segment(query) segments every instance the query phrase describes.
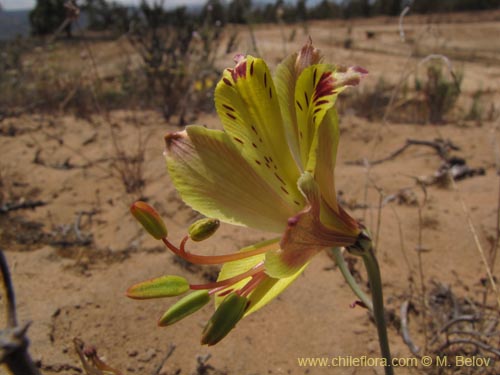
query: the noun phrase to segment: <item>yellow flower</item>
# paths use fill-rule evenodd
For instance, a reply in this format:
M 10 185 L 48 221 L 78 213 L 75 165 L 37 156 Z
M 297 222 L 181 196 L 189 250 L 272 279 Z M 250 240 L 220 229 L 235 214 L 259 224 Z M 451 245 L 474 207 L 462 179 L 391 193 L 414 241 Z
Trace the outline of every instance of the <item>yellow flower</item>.
M 353 245 L 361 232 L 359 224 L 347 214 L 337 202 L 334 180 L 334 172 L 339 135 L 338 120 L 334 105 L 338 94 L 347 87 L 357 85 L 366 71 L 358 67 L 343 68 L 320 62 L 322 57 L 309 41 L 299 52 L 287 57 L 277 68 L 273 78 L 264 60 L 250 56 L 239 56 L 234 68 L 225 70 L 215 90 L 215 105 L 225 130 L 210 130 L 200 126 L 188 126 L 184 131 L 168 134 L 165 138 L 167 167 L 174 184 L 184 201 L 194 209 L 206 216 L 227 223 L 246 226 L 280 234 L 277 238 L 247 247 L 234 254 L 215 256 L 195 255 L 185 251 L 186 238 L 178 248 L 163 238 L 170 250 L 189 261 L 200 264 L 224 264 L 216 282 L 202 285 L 190 285 L 191 290 L 207 290 L 210 295 L 215 295 L 217 308 L 234 312 L 231 321 L 223 323 L 217 312 L 206 327 L 202 342 L 211 345 L 221 340 L 241 318 L 256 311 L 277 296 L 301 274 L 314 255 L 326 248 Z

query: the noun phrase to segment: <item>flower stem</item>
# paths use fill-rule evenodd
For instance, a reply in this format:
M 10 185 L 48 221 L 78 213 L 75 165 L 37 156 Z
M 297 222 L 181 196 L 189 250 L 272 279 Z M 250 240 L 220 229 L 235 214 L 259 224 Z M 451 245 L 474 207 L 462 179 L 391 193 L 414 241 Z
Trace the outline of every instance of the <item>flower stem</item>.
M 346 263 L 341 251 L 341 247 L 330 248 L 330 250 L 335 259 L 335 261 L 346 281 L 349 286 L 354 293 L 369 310 L 373 313 L 373 305 L 370 299 L 361 289 L 352 275 Z
M 391 360 L 391 356 L 387 332 L 387 328 L 385 320 L 384 305 L 381 277 L 378 263 L 374 253 L 371 240 L 367 233 L 362 233 L 359 240 L 352 246 L 346 249 L 351 253 L 362 258 L 367 272 L 372 294 L 372 302 L 369 298 L 361 289 L 350 272 L 343 256 L 340 248 L 332 248 L 331 251 L 340 270 L 345 279 L 352 290 L 373 315 L 376 325 L 381 353 L 387 364 L 384 369 L 386 375 L 394 375 Z
M 376 258 L 373 252 L 373 249 L 370 245 L 370 248 L 365 250 L 361 255 L 367 272 L 372 292 L 373 312 L 377 328 L 380 348 L 381 348 L 382 357 L 386 360 L 387 366 L 385 366 L 385 375 L 393 375 L 393 369 L 391 365 L 391 356 L 387 333 L 387 329 L 385 320 L 383 295 L 381 278 L 379 266 Z

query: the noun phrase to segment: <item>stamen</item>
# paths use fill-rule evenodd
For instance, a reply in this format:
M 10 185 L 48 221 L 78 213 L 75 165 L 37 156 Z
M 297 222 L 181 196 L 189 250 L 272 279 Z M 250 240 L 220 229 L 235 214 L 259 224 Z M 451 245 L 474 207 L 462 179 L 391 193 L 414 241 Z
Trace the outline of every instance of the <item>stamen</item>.
M 263 271 L 253 276 L 252 278 L 238 293 L 240 296 L 245 297 L 249 295 L 260 283 L 262 281 L 268 276 Z
M 215 282 L 203 284 L 194 284 L 190 285 L 190 289 L 194 290 L 209 289 L 219 289 L 227 287 L 256 274 L 264 271 L 264 263 L 260 262 L 254 267 L 248 271 L 230 278 L 222 280 Z
M 186 238 L 183 239 L 181 243 L 180 249 L 168 241 L 169 240 L 166 238 L 161 239 L 170 250 L 190 263 L 208 265 L 220 264 L 243 259 L 258 255 L 263 254 L 271 250 L 276 249 L 277 242 L 266 245 L 256 249 L 247 251 L 223 255 L 205 256 L 188 253 L 185 249 Z

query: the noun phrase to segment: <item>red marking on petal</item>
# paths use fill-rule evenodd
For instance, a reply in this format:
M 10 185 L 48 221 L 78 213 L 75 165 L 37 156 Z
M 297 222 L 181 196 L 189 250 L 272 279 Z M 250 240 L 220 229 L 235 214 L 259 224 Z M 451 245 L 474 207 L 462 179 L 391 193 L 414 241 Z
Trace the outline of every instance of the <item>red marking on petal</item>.
M 320 106 L 319 105 L 327 104 L 330 102 L 327 100 L 320 100 L 316 102 L 316 105 Z
M 223 78 L 223 81 L 226 85 L 231 86 L 232 86 L 232 84 L 230 80 L 226 78 Z
M 233 137 L 233 139 L 241 144 L 244 144 L 244 142 L 240 139 L 236 137 Z
M 236 120 L 236 116 L 235 116 L 232 114 L 228 112 L 226 112 L 226 115 L 234 120 Z
M 333 94 L 334 85 L 334 81 L 332 75 L 332 74 L 329 70 L 328 72 L 324 72 L 319 80 L 314 94 L 314 99 L 312 99 L 316 102 L 319 98 Z
M 247 62 L 245 59 L 237 64 L 232 73 L 232 77 L 235 82 L 236 82 L 238 78 L 245 78 L 246 76 L 246 72 Z
M 222 104 L 225 109 L 226 107 L 226 109 L 234 112 L 235 110 L 234 108 L 226 104 Z
M 369 73 L 368 70 L 365 69 L 359 66 L 355 66 L 351 68 L 353 69 L 353 71 L 363 74 L 367 74 Z
M 250 75 L 254 76 L 253 75 L 254 69 L 254 61 L 252 61 L 250 68 Z

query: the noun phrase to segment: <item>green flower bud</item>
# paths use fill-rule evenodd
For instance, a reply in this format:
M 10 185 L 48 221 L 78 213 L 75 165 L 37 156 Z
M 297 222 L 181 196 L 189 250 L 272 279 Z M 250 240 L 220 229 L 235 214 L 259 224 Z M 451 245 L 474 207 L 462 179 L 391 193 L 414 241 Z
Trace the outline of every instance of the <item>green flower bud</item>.
M 147 299 L 156 298 L 177 296 L 182 294 L 189 290 L 189 284 L 186 279 L 178 276 L 165 275 L 160 277 L 144 281 L 134 285 L 129 288 L 126 293 L 127 296 L 134 299 Z
M 181 299 L 169 308 L 158 321 L 158 326 L 167 326 L 172 324 L 194 313 L 206 305 L 210 300 L 210 296 L 208 290 L 200 290 L 189 294 Z
M 238 322 L 243 317 L 248 301 L 247 297 L 242 297 L 236 293 L 232 293 L 226 297 L 215 312 L 205 327 L 202 334 L 201 344 L 211 346 L 216 344 L 226 336 L 235 326 Z
M 194 241 L 202 241 L 208 238 L 214 234 L 217 230 L 219 228 L 220 222 L 219 220 L 210 218 L 206 218 L 198 220 L 189 227 L 188 231 L 190 238 Z
M 168 233 L 167 229 L 162 219 L 153 207 L 146 203 L 141 201 L 136 201 L 130 208 L 131 213 L 140 224 L 145 228 L 147 232 L 155 238 L 159 240 L 165 237 L 167 237 Z

